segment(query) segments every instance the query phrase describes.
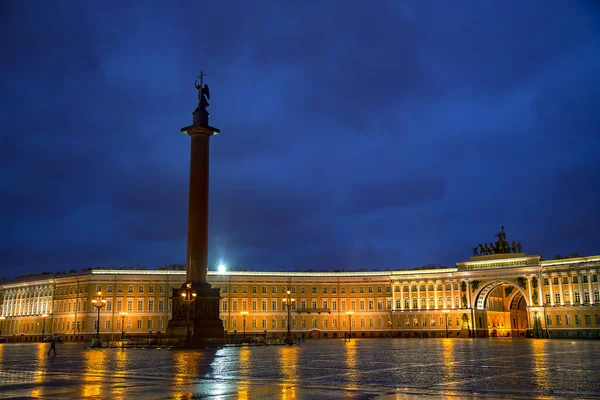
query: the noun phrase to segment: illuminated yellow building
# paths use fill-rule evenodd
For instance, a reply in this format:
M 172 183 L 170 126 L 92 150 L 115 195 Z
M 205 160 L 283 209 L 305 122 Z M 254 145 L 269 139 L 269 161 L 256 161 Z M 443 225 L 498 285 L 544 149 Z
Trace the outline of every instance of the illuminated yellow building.
M 451 268 L 426 268 L 411 270 L 351 272 L 209 272 L 209 283 L 221 289 L 220 315 L 228 336 L 252 335 L 286 336 L 288 323 L 295 337 L 330 338 L 342 337 L 351 330 L 353 337 L 516 337 L 600 337 L 600 298 L 598 280 L 600 256 L 541 261 L 539 256 L 520 253 L 473 256 Z M 33 276 L 0 284 L 1 331 L 8 341 L 40 341 L 43 332 L 64 334 L 67 340 L 88 340 L 96 333 L 97 310 L 92 302 L 99 291 L 107 303 L 100 311 L 100 334 L 107 339 L 118 339 L 123 332 L 128 336 L 142 336 L 164 332 L 170 316 L 172 290 L 185 282 L 185 269 L 180 266 L 153 270 L 96 268 L 65 274 Z M 285 301 L 288 289 L 293 299 L 289 322 Z

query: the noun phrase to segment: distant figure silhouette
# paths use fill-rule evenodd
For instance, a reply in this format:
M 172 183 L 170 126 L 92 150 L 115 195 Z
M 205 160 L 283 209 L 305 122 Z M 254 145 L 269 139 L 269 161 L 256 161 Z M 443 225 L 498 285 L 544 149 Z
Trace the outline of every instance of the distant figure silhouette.
M 56 336 L 52 336 L 51 344 L 50 348 L 48 352 L 48 356 L 49 356 L 51 351 L 52 351 L 55 353 L 53 354 L 55 357 L 56 353 Z

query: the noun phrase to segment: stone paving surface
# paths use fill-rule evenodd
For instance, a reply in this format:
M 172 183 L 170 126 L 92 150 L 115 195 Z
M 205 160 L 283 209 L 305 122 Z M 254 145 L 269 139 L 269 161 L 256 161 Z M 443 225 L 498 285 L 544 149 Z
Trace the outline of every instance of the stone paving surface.
M 57 356 L 47 356 L 49 344 L 0 344 L 0 398 L 40 398 L 73 399 L 81 398 L 122 399 L 142 398 L 146 399 L 191 398 L 214 399 L 376 399 L 543 398 L 600 398 L 600 341 L 587 341 L 504 339 L 357 339 L 350 342 L 339 340 L 310 340 L 292 347 L 281 346 L 228 347 L 216 349 L 177 350 L 173 349 L 86 349 L 83 344 L 57 344 Z

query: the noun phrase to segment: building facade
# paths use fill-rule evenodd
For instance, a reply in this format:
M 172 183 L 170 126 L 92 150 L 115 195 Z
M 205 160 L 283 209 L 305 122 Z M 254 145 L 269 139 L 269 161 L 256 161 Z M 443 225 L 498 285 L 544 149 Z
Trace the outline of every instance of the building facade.
M 309 338 L 338 338 L 351 333 L 353 337 L 564 337 L 600 338 L 600 298 L 598 280 L 600 256 L 541 261 L 539 256 L 520 253 L 473 256 L 451 268 L 427 268 L 403 271 L 329 272 L 208 272 L 209 283 L 221 289 L 220 314 L 227 336 L 256 335 L 282 338 L 290 327 L 293 336 Z M 0 333 L 9 341 L 40 341 L 45 334 L 58 333 L 70 341 L 88 340 L 98 332 L 107 340 L 118 340 L 123 334 L 129 337 L 164 334 L 172 309 L 171 297 L 174 288 L 179 288 L 185 279 L 184 267 L 169 267 L 155 270 L 98 268 L 64 274 L 35 276 L 2 283 L 0 287 Z

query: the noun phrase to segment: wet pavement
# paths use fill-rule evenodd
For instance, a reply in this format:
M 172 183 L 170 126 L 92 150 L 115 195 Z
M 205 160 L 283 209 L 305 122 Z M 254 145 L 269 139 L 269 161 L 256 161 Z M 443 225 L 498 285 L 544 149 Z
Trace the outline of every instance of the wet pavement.
M 311 340 L 296 346 L 261 346 L 190 350 L 168 349 L 85 349 L 83 344 L 58 344 L 56 356 L 47 356 L 49 344 L 0 344 L 0 398 L 80 398 L 123 399 L 127 398 L 162 399 L 172 398 L 235 399 L 345 399 L 487 398 L 600 398 L 600 341 L 578 341 L 511 339 L 357 339 L 350 342 L 339 340 Z

